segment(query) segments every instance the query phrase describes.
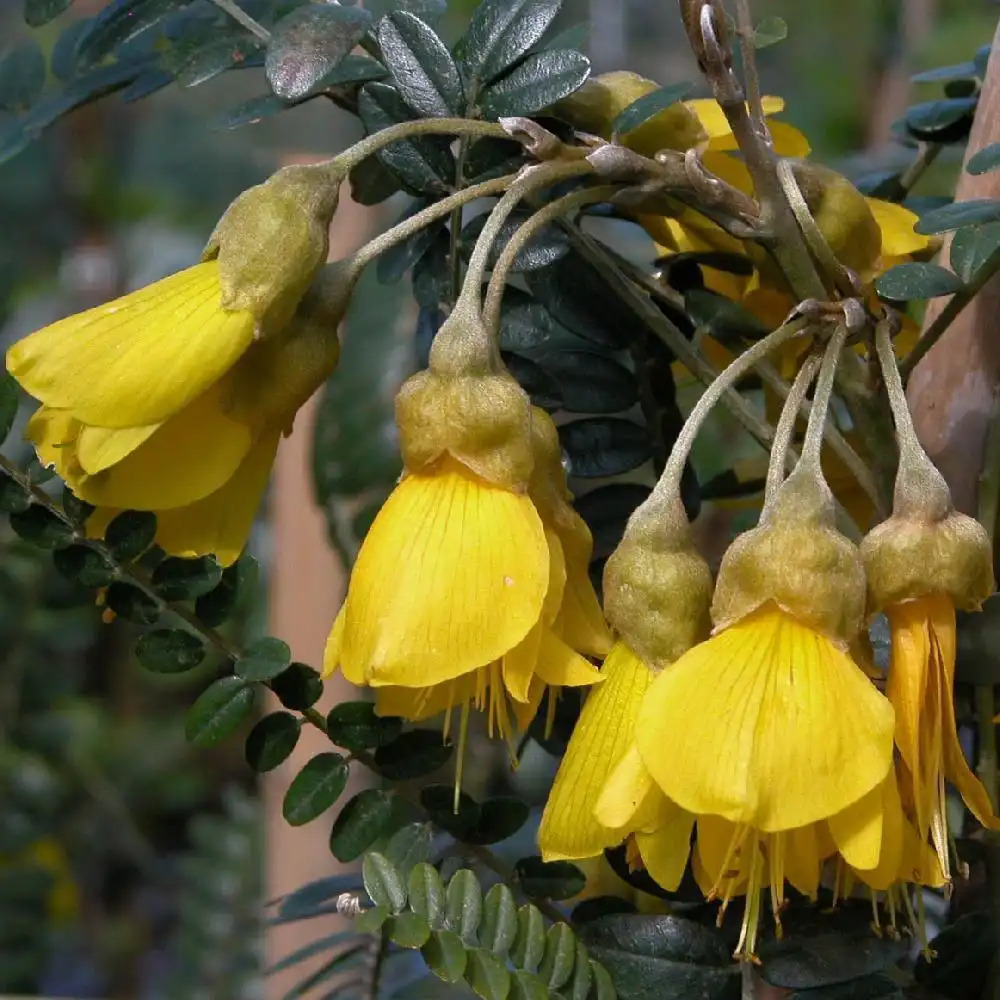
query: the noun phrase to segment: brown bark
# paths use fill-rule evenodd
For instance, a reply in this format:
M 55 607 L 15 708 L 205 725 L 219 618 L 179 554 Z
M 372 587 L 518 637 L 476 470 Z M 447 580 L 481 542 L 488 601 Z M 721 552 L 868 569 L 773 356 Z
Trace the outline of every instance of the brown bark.
M 912 374 L 907 392 L 921 442 L 950 484 L 958 509 L 975 514 L 979 480 L 988 425 L 1000 379 L 1000 337 L 997 330 L 997 318 L 1000 314 L 1000 276 L 994 276 L 928 353 Z M 966 156 L 1000 139 L 1000 28 L 999 24 Z M 963 171 L 955 199 L 1000 198 L 1000 170 L 975 177 Z M 936 299 L 930 302 L 924 328 L 937 315 L 946 300 Z

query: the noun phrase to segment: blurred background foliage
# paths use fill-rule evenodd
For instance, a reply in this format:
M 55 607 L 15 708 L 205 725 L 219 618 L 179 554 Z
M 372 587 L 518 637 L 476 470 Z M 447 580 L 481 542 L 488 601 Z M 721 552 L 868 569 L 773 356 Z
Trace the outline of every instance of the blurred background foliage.
M 71 585 L 52 569 L 50 557 L 22 541 L 0 521 L 0 992 L 126 998 L 263 996 L 257 920 L 262 864 L 260 808 L 238 744 L 207 752 L 186 745 L 183 713 L 208 678 L 199 670 L 176 678 L 139 671 L 130 656 L 129 626 L 106 628 L 88 590 Z M 316 101 L 238 129 L 213 128 L 220 115 L 267 90 L 261 68 L 247 68 L 195 89 L 172 85 L 131 104 L 117 96 L 77 110 L 0 167 L 0 347 L 49 321 L 160 277 L 194 260 L 213 222 L 231 198 L 291 156 L 332 154 L 358 136 L 357 120 L 329 103 Z M 785 17 L 791 35 L 760 54 L 765 89 L 786 97 L 788 119 L 808 133 L 817 157 L 856 175 L 894 163 L 888 126 L 911 102 L 931 95 L 908 78 L 921 69 L 963 61 L 991 38 L 999 8 L 988 0 L 754 0 L 755 15 Z M 404 284 L 382 286 L 369 274 L 352 308 L 343 363 L 352 370 L 350 385 L 334 384 L 323 401 L 314 464 L 335 547 L 349 559 L 379 497 L 377 483 L 387 488 L 398 471 L 392 437 L 385 434 L 386 407 L 397 384 L 418 361 L 412 335 L 418 319 Z M 664 83 L 697 78 L 672 5 L 659 0 L 566 0 L 563 27 L 589 21 L 594 72 L 629 67 Z M 556 762 L 532 742 L 515 774 L 497 749 L 473 755 L 469 789 L 478 797 L 513 790 L 539 804 Z M 0 53 L 32 37 L 48 52 L 70 23 L 102 7 L 82 0 L 37 32 L 24 24 L 21 0 L 1 0 Z M 941 156 L 920 193 L 950 193 L 959 165 L 958 151 Z M 330 458 L 337 441 L 350 441 L 371 464 L 362 495 L 353 487 L 354 458 Z M 260 634 L 266 577 L 232 629 L 244 635 Z M 455 0 L 440 29 L 447 39 L 458 35 L 474 3 Z M 723 467 L 724 426 L 698 460 L 709 474 Z M 628 227 L 632 253 L 649 261 L 654 250 L 637 228 Z M 370 212 L 373 229 L 398 215 L 401 207 L 392 201 Z M 20 463 L 30 459 L 13 434 L 5 449 Z M 257 552 L 269 551 L 266 518 L 255 539 Z M 10 109 L 0 112 L 0 143 L 14 122 Z M 614 884 L 609 870 L 595 891 Z M 350 427 L 332 419 L 349 412 Z

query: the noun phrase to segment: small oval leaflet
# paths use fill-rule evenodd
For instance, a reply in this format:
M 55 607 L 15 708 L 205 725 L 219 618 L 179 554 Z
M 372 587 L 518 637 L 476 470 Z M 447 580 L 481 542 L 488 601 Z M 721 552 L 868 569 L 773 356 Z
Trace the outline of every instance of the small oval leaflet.
M 288 712 L 276 711 L 259 720 L 248 735 L 245 745 L 245 757 L 249 765 L 259 773 L 270 771 L 286 760 L 296 746 L 301 730 L 301 722 Z
M 341 809 L 330 833 L 330 849 L 334 856 L 343 862 L 349 862 L 358 858 L 386 831 L 393 814 L 393 797 L 382 789 L 365 789 L 347 802 Z
M 377 36 L 388 70 L 405 101 L 417 114 L 427 117 L 442 117 L 463 113 L 464 93 L 461 77 L 450 52 L 432 28 L 418 17 L 405 11 L 393 11 L 379 22 Z
M 283 799 L 282 812 L 285 819 L 291 826 L 300 826 L 316 818 L 332 806 L 345 788 L 348 776 L 348 768 L 341 755 L 330 752 L 318 754 L 308 761 L 292 781 Z
M 938 265 L 926 262 L 908 262 L 892 268 L 876 280 L 876 291 L 880 297 L 893 301 L 907 301 L 917 299 L 926 299 L 953 294 L 963 289 L 963 282 L 957 275 Z
M 547 107 L 568 96 L 581 87 L 590 75 L 590 62 L 583 54 L 572 50 L 546 50 L 527 57 L 508 74 L 495 81 L 482 95 L 481 104 L 484 116 L 489 120 L 509 115 L 527 115 Z
M 272 637 L 263 637 L 247 647 L 235 664 L 235 673 L 245 680 L 260 682 L 272 680 L 289 668 L 291 654 L 288 645 L 282 640 Z
M 142 635 L 138 640 L 135 647 L 135 654 L 140 663 L 148 670 L 159 673 L 181 673 L 199 666 L 204 659 L 206 651 L 203 641 L 197 636 L 183 629 L 156 629 Z
M 186 738 L 194 745 L 203 748 L 216 745 L 230 735 L 249 715 L 253 707 L 255 688 L 236 676 L 230 676 L 218 679 L 203 692 L 188 712 L 185 727 Z

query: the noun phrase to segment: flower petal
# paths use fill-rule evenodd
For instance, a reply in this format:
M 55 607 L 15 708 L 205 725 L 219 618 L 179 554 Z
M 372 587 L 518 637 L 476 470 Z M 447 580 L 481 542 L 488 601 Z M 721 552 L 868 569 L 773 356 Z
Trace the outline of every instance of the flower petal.
M 571 647 L 581 653 L 601 658 L 607 656 L 612 646 L 612 639 L 588 571 L 593 546 L 590 533 L 584 521 L 571 509 L 572 524 L 559 532 L 565 561 L 565 583 L 560 610 L 555 623 L 555 630 Z
M 110 467 L 91 476 L 84 472 L 66 476 L 68 484 L 80 498 L 95 505 L 148 510 L 164 510 L 191 505 L 218 491 L 233 478 L 251 450 L 252 436 L 248 426 L 231 419 L 223 412 L 218 388 L 212 388 L 158 427 L 148 438 Z M 108 444 L 109 449 L 125 450 L 140 434 L 133 437 L 133 428 L 121 430 L 123 445 Z M 77 445 L 88 449 L 86 433 L 91 428 L 83 427 Z M 274 435 L 270 448 L 271 462 L 277 439 Z M 89 457 L 99 450 L 96 445 Z M 95 442 L 101 438 L 99 430 Z
M 619 641 L 613 648 L 602 670 L 604 682 L 589 692 L 548 798 L 538 834 L 538 842 L 545 860 L 589 857 L 620 841 L 613 828 L 619 823 L 604 824 L 594 815 L 595 805 L 608 776 L 631 743 L 638 706 L 652 679 L 652 673 L 624 642 Z
M 43 405 L 33 413 L 25 428 L 25 437 L 34 444 L 39 460 L 45 467 L 54 469 L 65 481 L 80 474 L 75 448 L 82 426 L 67 410 L 54 409 Z
M 478 479 L 455 462 L 448 459 L 431 471 L 409 475 L 396 487 L 374 521 L 357 558 L 348 591 L 342 653 L 343 674 L 355 684 L 425 686 L 456 677 L 498 659 L 522 640 L 539 619 L 549 577 L 549 555 L 541 522 L 530 499 Z
M 881 826 L 877 861 L 876 865 L 862 865 L 858 863 L 862 859 L 859 853 L 852 858 L 840 849 L 847 863 L 853 866 L 859 879 L 872 889 L 879 891 L 885 891 L 898 880 L 909 877 L 904 852 L 904 824 L 908 824 L 903 815 L 896 774 L 892 771 L 877 791 L 880 798 Z M 870 805 L 869 800 L 874 793 L 870 793 L 860 801 Z M 830 827 L 836 840 L 838 834 L 831 819 Z M 851 808 L 858 812 L 857 806 Z
M 158 522 L 156 541 L 166 551 L 175 556 L 192 557 L 212 553 L 224 567 L 236 561 L 245 546 L 268 483 L 278 444 L 279 432 L 272 432 L 255 443 L 229 480 L 219 489 L 194 504 L 157 512 Z
M 689 109 L 695 113 L 710 140 L 716 140 L 732 136 L 732 130 L 728 120 L 720 104 L 713 98 L 697 98 L 684 102 Z M 779 113 L 784 109 L 784 101 L 781 97 L 766 96 L 762 98 L 763 113 L 767 116 Z M 732 146 L 727 148 L 738 149 L 734 139 Z M 718 148 L 713 141 L 709 148 Z
M 920 218 L 911 211 L 900 204 L 869 197 L 867 203 L 878 225 L 882 235 L 881 250 L 884 265 L 885 258 L 898 257 L 908 257 L 928 249 L 932 243 L 931 238 L 915 232 L 914 227 Z
M 550 629 L 544 628 L 542 632 L 541 641 L 534 673 L 549 686 L 568 686 L 573 687 L 590 685 L 604 681 L 601 672 L 591 663 L 572 649 Z
M 796 828 L 838 813 L 880 783 L 892 763 L 893 710 L 848 656 L 826 638 L 769 604 L 689 651 L 659 675 L 643 701 L 636 728 L 637 746 L 657 783 L 668 797 L 695 814 L 713 814 L 769 832 Z
M 123 428 L 106 428 L 89 425 L 82 425 L 76 443 L 76 457 L 83 471 L 91 475 L 96 474 L 120 462 L 151 437 L 164 424 L 151 424 L 146 426 Z
M 668 822 L 651 833 L 637 832 L 635 838 L 645 867 L 655 882 L 667 891 L 676 891 L 683 876 L 691 850 L 691 835 L 695 820 L 694 816 L 671 803 Z M 664 796 L 663 801 L 669 803 Z
M 855 869 L 867 870 L 874 869 L 879 863 L 883 837 L 883 786 L 890 784 L 895 788 L 895 777 L 891 772 L 881 785 L 864 794 L 858 801 L 828 818 L 829 828 L 838 849 L 846 862 Z M 895 847 L 897 858 L 899 848 L 897 843 Z
M 649 812 L 663 796 L 635 746 L 630 744 L 624 754 L 620 756 L 601 787 L 593 811 L 595 817 L 602 826 L 622 832 L 636 828 L 642 820 L 647 819 Z
M 344 622 L 344 608 L 342 605 L 337 613 L 324 647 L 323 661 L 321 675 L 324 679 L 334 674 L 340 665 L 341 650 Z
M 210 261 L 187 269 L 112 302 L 60 320 L 14 344 L 7 353 L 7 368 L 26 390 L 48 406 L 70 410 L 81 422 L 106 427 L 131 427 L 159 423 L 192 401 L 234 364 L 252 342 L 254 323 L 249 312 L 225 312 L 221 306 L 217 261 Z

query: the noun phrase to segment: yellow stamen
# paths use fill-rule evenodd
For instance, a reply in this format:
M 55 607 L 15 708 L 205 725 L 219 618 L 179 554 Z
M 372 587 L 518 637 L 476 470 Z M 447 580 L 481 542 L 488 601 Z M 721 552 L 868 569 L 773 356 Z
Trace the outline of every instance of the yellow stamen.
M 462 705 L 457 753 L 456 769 L 453 802 L 453 814 L 458 815 L 460 808 L 461 787 L 464 767 L 464 757 L 468 734 L 468 728 L 470 712 L 470 701 L 464 701 Z

